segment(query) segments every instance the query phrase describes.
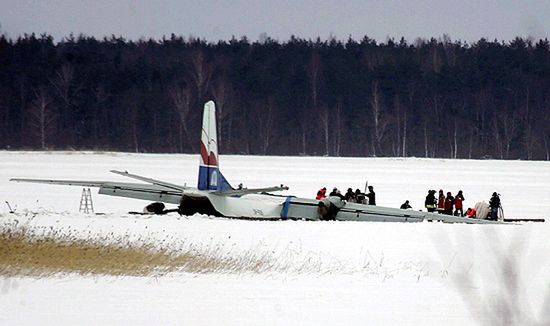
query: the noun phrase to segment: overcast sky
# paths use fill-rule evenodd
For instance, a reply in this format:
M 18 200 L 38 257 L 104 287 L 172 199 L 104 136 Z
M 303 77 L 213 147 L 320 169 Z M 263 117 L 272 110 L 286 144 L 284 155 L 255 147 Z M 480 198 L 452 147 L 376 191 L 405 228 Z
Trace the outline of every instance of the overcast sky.
M 352 0 L 348 1 L 308 0 L 297 1 L 277 0 L 270 1 L 220 0 L 204 0 L 200 1 L 178 0 L 157 1 L 149 0 L 39 0 L 0 0 L 0 32 L 14 38 L 25 33 L 47 33 L 53 35 L 56 41 L 69 34 L 84 34 L 99 37 L 114 34 L 128 39 L 159 38 L 172 33 L 185 36 L 193 35 L 210 41 L 227 40 L 234 36 L 238 38 L 244 35 L 256 41 L 264 33 L 283 42 L 293 35 L 303 38 L 317 38 L 326 39 L 333 36 L 339 39 L 346 39 L 350 36 L 358 40 L 366 35 L 379 41 L 385 41 L 388 36 L 398 39 L 402 36 L 411 42 L 417 38 L 439 37 L 444 34 L 450 35 L 452 39 L 473 42 L 483 37 L 508 41 L 517 36 L 538 38 L 550 38 L 550 0 L 523 1 L 519 0 L 411 0 L 405 1 L 383 0 Z

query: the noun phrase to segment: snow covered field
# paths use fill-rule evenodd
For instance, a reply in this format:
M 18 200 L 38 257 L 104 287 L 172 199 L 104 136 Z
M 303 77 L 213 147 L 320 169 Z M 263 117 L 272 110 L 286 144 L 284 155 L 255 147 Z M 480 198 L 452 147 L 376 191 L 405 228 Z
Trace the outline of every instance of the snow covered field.
M 83 276 L 72 274 L 41 278 L 0 276 L 0 324 L 106 324 L 269 325 L 292 324 L 309 325 L 376 324 L 415 325 L 514 324 L 550 324 L 550 223 L 526 223 L 518 225 L 457 225 L 434 223 L 377 223 L 361 222 L 249 221 L 195 216 L 187 218 L 174 215 L 149 217 L 128 215 L 129 210 L 141 210 L 146 202 L 98 195 L 93 192 L 95 210 L 106 215 L 89 215 L 77 213 L 82 189 L 75 187 L 54 186 L 7 182 L 11 177 L 130 181 L 107 171 L 117 169 L 179 184 L 196 185 L 199 155 L 153 155 L 116 153 L 0 152 L 0 224 L 18 223 L 36 230 L 52 230 L 85 238 L 90 236 L 107 238 L 120 236 L 179 246 L 192 246 L 203 253 L 237 257 L 251 254 L 273 263 L 261 272 L 222 271 L 215 273 L 178 273 L 146 277 Z M 363 189 L 366 180 L 376 189 L 378 205 L 397 207 L 408 198 L 415 209 L 421 209 L 428 189 L 456 192 L 463 189 L 466 208 L 488 198 L 493 191 L 500 192 L 506 217 L 548 218 L 550 207 L 550 162 L 490 161 L 427 159 L 283 157 L 221 156 L 221 168 L 227 179 L 235 185 L 242 182 L 247 188 L 283 184 L 290 186 L 289 194 L 311 198 L 321 186 Z M 16 214 L 10 214 L 4 200 L 16 208 Z

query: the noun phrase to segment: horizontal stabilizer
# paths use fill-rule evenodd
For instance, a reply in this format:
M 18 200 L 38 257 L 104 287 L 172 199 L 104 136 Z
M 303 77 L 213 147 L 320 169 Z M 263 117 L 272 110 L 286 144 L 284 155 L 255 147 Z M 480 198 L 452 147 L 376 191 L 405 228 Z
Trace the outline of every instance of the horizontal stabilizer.
M 289 188 L 286 186 L 273 186 L 275 187 L 257 188 L 252 188 L 248 189 L 248 188 L 229 190 L 216 191 L 212 192 L 212 194 L 222 196 L 232 196 L 239 197 L 248 194 L 255 194 L 267 192 L 276 191 L 288 190 Z
M 182 190 L 176 190 L 162 186 L 150 184 L 138 183 L 125 183 L 114 182 L 110 183 L 106 183 L 100 188 L 99 193 L 100 194 L 130 198 L 140 199 L 150 201 L 178 204 L 181 198 Z
M 131 174 L 126 171 L 122 172 L 122 171 L 111 170 L 110 172 L 123 176 L 131 178 L 138 180 L 155 185 L 161 186 L 172 189 L 182 191 L 186 189 L 186 187 L 154 179 L 148 178 L 133 174 Z

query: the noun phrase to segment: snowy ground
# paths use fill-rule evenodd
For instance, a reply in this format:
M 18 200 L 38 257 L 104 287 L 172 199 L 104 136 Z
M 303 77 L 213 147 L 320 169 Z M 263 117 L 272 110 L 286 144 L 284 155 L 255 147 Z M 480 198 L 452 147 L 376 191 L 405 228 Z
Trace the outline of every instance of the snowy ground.
M 72 235 L 106 237 L 126 236 L 130 238 L 192 246 L 204 252 L 238 256 L 252 253 L 272 259 L 278 268 L 264 272 L 200 274 L 178 273 L 155 277 L 127 277 L 66 275 L 44 278 L 0 277 L 0 324 L 192 324 L 274 325 L 287 324 L 315 325 L 324 324 L 429 324 L 436 325 L 550 323 L 550 223 L 527 223 L 519 225 L 455 225 L 435 223 L 395 223 L 278 221 L 274 222 L 233 220 L 195 216 L 187 218 L 174 215 L 149 217 L 127 215 L 129 210 L 140 210 L 147 203 L 135 200 L 93 195 L 95 210 L 106 214 L 97 216 L 77 213 L 82 188 L 53 186 L 7 182 L 11 177 L 129 181 L 122 177 L 108 173 L 109 169 L 118 169 L 175 183 L 195 185 L 199 159 L 198 155 L 142 155 L 115 153 L 44 153 L 0 152 L 0 223 L 20 223 L 36 230 L 54 230 Z M 363 188 L 366 180 L 376 188 L 378 205 L 397 207 L 407 198 L 415 209 L 421 209 L 427 190 L 464 191 L 467 207 L 488 199 L 494 190 L 501 194 L 506 217 L 548 217 L 550 206 L 550 162 L 495 161 L 359 158 L 261 157 L 225 156 L 221 158 L 222 170 L 230 182 L 251 187 L 287 184 L 292 194 L 311 198 L 320 187 Z M 16 207 L 16 214 L 9 214 L 5 201 Z

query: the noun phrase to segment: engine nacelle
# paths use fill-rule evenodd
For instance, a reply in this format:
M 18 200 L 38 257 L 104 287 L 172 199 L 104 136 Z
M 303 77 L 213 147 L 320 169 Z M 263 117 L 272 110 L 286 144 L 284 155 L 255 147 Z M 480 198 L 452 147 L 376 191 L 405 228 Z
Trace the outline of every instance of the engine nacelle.
M 152 214 L 150 215 L 157 214 L 164 214 L 165 210 L 165 204 L 161 202 L 154 202 L 144 207 L 143 212 L 143 213 L 148 214 Z

